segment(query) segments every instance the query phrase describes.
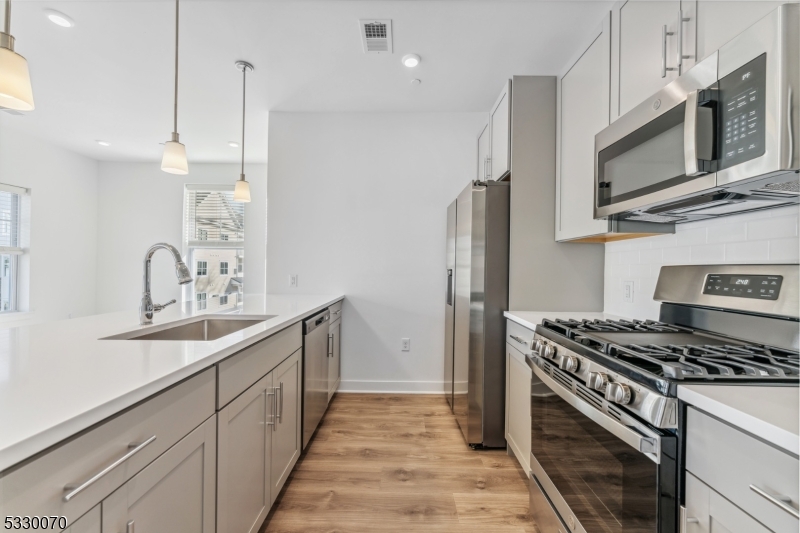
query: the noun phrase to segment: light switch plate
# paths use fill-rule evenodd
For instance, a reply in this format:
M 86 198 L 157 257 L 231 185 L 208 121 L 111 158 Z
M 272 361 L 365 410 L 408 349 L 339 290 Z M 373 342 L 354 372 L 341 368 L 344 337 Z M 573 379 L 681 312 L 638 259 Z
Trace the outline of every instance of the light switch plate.
M 410 351 L 410 338 L 402 338 L 401 341 L 401 350 L 406 352 Z
M 291 276 L 290 274 L 289 286 L 295 289 L 298 285 L 298 275 L 296 274 L 292 274 Z

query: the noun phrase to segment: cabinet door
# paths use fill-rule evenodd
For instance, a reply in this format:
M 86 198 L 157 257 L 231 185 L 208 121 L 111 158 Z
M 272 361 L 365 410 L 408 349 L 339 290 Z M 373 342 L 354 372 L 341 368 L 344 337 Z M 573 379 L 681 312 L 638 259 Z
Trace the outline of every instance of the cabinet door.
M 477 180 L 481 181 L 485 181 L 489 179 L 489 172 L 490 136 L 490 127 L 488 122 L 483 127 L 478 137 L 478 161 Z
M 131 533 L 135 531 L 150 533 L 213 533 L 215 529 L 216 415 L 214 415 L 145 468 L 102 502 L 102 530 L 111 533 Z
M 678 27 L 681 16 L 681 4 L 680 0 L 636 1 L 631 0 L 617 4 L 614 10 L 617 33 L 616 38 L 619 52 L 613 56 L 619 61 L 615 67 L 618 83 L 618 108 L 615 104 L 615 118 L 624 114 L 651 96 L 679 75 L 678 54 Z M 685 23 L 680 30 L 683 35 Z M 665 39 L 664 32 L 665 26 L 667 34 Z
M 686 506 L 684 519 L 684 527 L 681 531 L 687 533 L 770 533 L 770 530 L 755 520 L 741 509 L 722 496 L 687 471 L 686 478 Z
M 506 370 L 506 439 L 508 445 L 514 453 L 523 469 L 526 473 L 530 471 L 529 458 L 531 451 L 531 426 L 530 405 L 532 372 L 525 361 L 525 356 L 507 343 Z
M 329 388 L 328 397 L 329 402 L 338 388 L 340 381 L 341 372 L 340 349 L 340 331 L 341 319 L 333 324 L 330 329 L 329 336 L 328 384 Z
M 69 527 L 61 532 L 63 533 L 101 533 L 101 504 L 98 504 L 88 512 L 77 520 Z
M 560 78 L 558 84 L 556 218 L 556 241 L 579 239 L 608 232 L 608 221 L 594 219 L 594 136 L 609 124 L 610 56 L 610 16 L 607 16 L 601 25 L 593 34 L 588 47 L 572 66 Z
M 492 109 L 490 117 L 491 134 L 489 168 L 490 180 L 496 180 L 503 178 L 510 169 L 510 142 L 511 84 L 509 79 L 506 84 Z
M 764 16 L 784 3 L 779 1 L 725 1 L 697 0 L 697 47 L 698 57 L 705 58 Z
M 269 510 L 271 503 L 271 470 L 272 438 L 275 408 L 275 393 L 273 389 L 273 374 L 269 373 L 219 412 L 218 434 L 219 452 L 218 456 L 217 533 L 248 533 L 258 531 Z
M 275 423 L 272 427 L 271 482 L 271 492 L 270 505 L 274 502 L 302 451 L 301 428 L 301 420 L 302 388 L 301 384 L 302 374 L 302 350 L 298 350 L 273 370 L 272 377 L 277 400 Z

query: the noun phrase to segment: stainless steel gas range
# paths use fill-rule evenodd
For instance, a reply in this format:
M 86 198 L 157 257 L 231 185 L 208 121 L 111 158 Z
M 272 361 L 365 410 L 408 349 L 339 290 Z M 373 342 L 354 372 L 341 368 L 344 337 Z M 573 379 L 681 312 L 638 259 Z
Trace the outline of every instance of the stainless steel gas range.
M 676 397 L 679 384 L 740 385 L 744 388 L 752 385 L 797 386 L 800 382 L 799 265 L 708 265 L 662 267 L 654 297 L 661 305 L 660 320 L 545 320 L 537 326 L 527 361 L 533 371 L 531 405 L 531 513 L 541 532 L 678 533 L 681 528 L 684 478 L 685 405 Z

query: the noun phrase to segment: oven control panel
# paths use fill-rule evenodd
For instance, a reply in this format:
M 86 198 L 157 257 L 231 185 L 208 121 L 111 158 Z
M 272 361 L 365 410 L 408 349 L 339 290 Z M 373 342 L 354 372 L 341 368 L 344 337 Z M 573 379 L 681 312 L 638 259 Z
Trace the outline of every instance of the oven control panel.
M 783 276 L 757 275 L 745 274 L 741 275 L 721 274 L 708 274 L 704 287 L 703 294 L 769 300 L 777 300 L 780 292 Z
M 719 142 L 720 170 L 762 156 L 765 152 L 765 119 L 766 53 L 762 55 L 725 77 L 719 81 L 719 111 L 721 126 Z

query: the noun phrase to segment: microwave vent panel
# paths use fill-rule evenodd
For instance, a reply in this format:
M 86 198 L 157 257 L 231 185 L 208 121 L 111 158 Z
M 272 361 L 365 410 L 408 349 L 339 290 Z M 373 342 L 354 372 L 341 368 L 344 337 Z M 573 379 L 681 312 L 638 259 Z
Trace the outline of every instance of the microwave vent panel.
M 393 53 L 392 38 L 392 23 L 391 19 L 362 19 L 358 21 L 364 53 L 368 54 Z
M 672 216 L 656 215 L 646 214 L 637 214 L 639 215 L 628 216 L 624 220 L 637 221 L 659 223 L 670 223 L 682 221 L 684 220 L 684 217 Z
M 772 183 L 767 185 L 761 189 L 756 189 L 760 191 L 775 193 L 791 194 L 796 195 L 800 194 L 800 180 L 793 180 L 795 181 L 790 181 L 778 183 Z

